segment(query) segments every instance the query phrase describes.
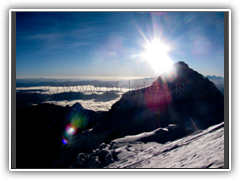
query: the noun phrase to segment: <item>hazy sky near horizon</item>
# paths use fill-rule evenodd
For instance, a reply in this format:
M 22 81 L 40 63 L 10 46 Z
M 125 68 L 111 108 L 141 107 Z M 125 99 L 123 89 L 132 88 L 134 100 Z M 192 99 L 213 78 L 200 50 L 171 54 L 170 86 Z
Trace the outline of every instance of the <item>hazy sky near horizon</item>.
M 153 65 L 141 56 L 144 51 L 147 43 L 157 40 L 169 47 L 167 54 L 172 62 L 184 61 L 193 69 L 204 75 L 209 75 L 224 76 L 224 12 L 16 12 L 16 68 L 17 78 L 29 77 L 30 78 L 44 77 L 59 78 L 66 78 L 99 77 L 97 78 L 127 77 L 131 78 L 138 77 L 151 77 L 160 75 L 154 69 Z M 159 62 L 164 64 L 165 59 L 160 58 Z

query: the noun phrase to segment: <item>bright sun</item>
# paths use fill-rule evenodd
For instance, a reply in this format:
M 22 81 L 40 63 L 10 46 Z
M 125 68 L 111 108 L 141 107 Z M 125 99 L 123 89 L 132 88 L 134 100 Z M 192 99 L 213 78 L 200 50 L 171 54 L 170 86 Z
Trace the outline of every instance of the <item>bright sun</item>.
M 147 43 L 147 45 L 145 47 L 146 50 L 142 53 L 142 57 L 143 59 L 148 61 L 156 73 L 161 73 L 169 69 L 172 65 L 173 64 L 171 60 L 168 56 L 167 54 L 170 49 L 169 48 L 169 47 L 160 41 L 156 40 L 152 40 L 154 41 Z

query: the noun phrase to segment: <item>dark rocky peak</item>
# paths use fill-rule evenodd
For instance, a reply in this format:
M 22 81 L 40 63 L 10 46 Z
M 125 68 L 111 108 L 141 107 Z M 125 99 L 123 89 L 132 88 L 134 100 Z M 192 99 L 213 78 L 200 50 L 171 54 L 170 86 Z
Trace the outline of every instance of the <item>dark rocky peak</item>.
M 79 111 L 83 109 L 84 109 L 81 104 L 77 102 L 78 103 L 76 103 L 72 106 L 71 107 L 71 108 L 77 110 L 75 111 Z
M 188 81 L 192 79 L 200 78 L 204 78 L 203 75 L 202 75 L 190 68 L 189 67 L 185 62 L 181 61 L 172 65 L 172 67 L 167 71 L 160 75 L 157 81 L 161 83 L 168 82 L 186 81 Z
M 191 100 L 191 101 L 202 100 L 218 100 L 223 99 L 223 95 L 222 94 L 216 87 L 208 78 L 204 78 L 204 76 L 196 71 L 190 68 L 189 67 L 186 63 L 182 62 L 179 62 L 174 64 L 170 70 L 164 73 L 154 82 L 153 83 L 152 87 L 148 87 L 151 88 L 156 89 L 156 87 L 161 86 L 166 89 L 164 89 L 164 91 L 168 91 L 171 95 L 176 97 L 175 101 L 179 96 L 183 96 L 182 100 L 185 102 Z M 181 90 L 182 94 L 178 93 L 177 89 Z M 175 92 L 176 93 L 171 93 L 171 92 Z
M 172 66 L 176 67 L 185 68 L 189 68 L 188 64 L 184 63 L 186 62 L 180 61 L 176 63 Z

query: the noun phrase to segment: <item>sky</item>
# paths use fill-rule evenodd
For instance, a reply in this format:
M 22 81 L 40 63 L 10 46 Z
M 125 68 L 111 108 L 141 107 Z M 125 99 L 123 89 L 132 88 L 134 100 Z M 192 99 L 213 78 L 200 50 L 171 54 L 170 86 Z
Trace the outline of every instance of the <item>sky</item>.
M 175 63 L 179 61 L 183 61 L 189 65 L 189 67 L 204 75 L 214 75 L 224 77 L 224 12 L 16 12 L 16 70 L 17 78 L 88 78 L 97 79 L 132 78 L 155 77 L 160 75 L 165 68 L 167 62 Z M 154 42 L 159 42 L 160 44 L 157 49 L 153 46 Z

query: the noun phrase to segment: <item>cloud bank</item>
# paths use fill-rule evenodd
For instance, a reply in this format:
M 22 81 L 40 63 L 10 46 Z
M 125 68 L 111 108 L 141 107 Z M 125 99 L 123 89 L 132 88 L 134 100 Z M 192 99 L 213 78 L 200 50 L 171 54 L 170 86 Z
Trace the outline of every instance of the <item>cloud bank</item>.
M 89 99 L 83 100 L 84 99 L 70 100 L 55 100 L 45 101 L 44 103 L 54 104 L 57 105 L 62 106 L 64 107 L 68 105 L 71 106 L 76 103 L 78 102 L 86 109 L 96 111 L 108 111 L 112 108 L 111 107 L 116 101 L 120 100 L 122 94 L 128 91 L 130 89 L 125 88 L 119 89 L 112 87 L 99 87 L 95 88 L 94 86 L 89 85 L 85 86 L 68 86 L 62 87 L 44 86 L 20 88 L 16 88 L 17 93 L 35 93 L 47 95 L 59 95 L 62 93 L 76 93 L 78 92 L 87 95 L 99 95 L 104 97 L 99 99 L 94 98 L 95 96 L 91 96 L 93 97 L 93 99 Z M 114 93 L 117 95 L 115 99 L 108 99 L 104 98 L 106 94 L 107 93 Z M 36 104 L 31 104 L 34 105 L 38 105 Z

